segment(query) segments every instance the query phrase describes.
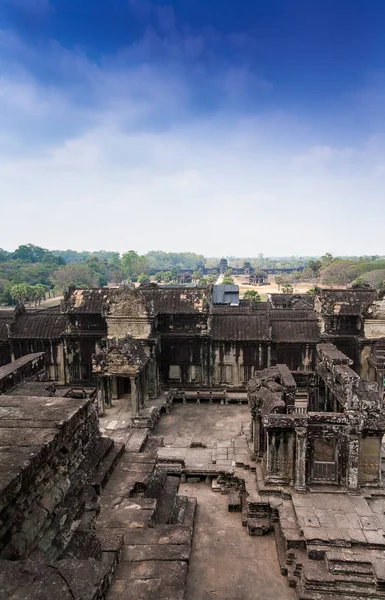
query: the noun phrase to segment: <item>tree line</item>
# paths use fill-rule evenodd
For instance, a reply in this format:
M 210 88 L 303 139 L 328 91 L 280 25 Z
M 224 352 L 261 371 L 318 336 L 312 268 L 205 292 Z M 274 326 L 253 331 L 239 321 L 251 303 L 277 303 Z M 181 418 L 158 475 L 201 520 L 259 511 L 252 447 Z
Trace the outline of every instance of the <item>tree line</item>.
M 50 250 L 31 244 L 20 245 L 13 253 L 0 248 L 0 304 L 7 305 L 18 302 L 40 303 L 46 293 L 60 294 L 70 286 L 87 288 L 118 284 L 126 280 L 142 283 L 146 283 L 153 280 L 160 283 L 185 283 L 184 269 L 192 270 L 192 281 L 201 284 L 214 283 L 217 278 L 216 268 L 219 263 L 220 258 L 207 258 L 200 254 L 188 252 L 170 253 L 159 251 L 152 251 L 142 255 L 133 250 L 122 253 L 102 250 L 93 252 L 80 252 L 72 250 Z M 307 281 L 332 285 L 372 286 L 379 289 L 385 289 L 385 257 L 379 255 L 355 257 L 335 257 L 328 253 L 321 257 L 289 257 L 273 258 L 265 257 L 261 254 L 254 258 L 244 258 L 227 257 L 229 268 L 224 275 L 224 283 L 233 283 L 231 267 L 249 266 L 256 268 L 277 267 L 305 267 L 302 272 L 296 271 L 289 276 L 282 276 L 279 281 L 282 289 L 290 293 L 290 286 L 294 287 L 298 281 Z M 215 269 L 211 275 L 203 275 L 203 267 Z

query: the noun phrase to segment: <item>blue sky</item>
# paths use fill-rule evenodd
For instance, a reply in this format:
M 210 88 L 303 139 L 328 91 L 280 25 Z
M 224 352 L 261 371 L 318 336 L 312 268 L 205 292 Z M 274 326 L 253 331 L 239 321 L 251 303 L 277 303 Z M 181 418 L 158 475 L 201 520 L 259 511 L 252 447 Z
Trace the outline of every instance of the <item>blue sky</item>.
M 385 243 L 381 228 L 385 198 L 385 2 L 378 0 L 176 0 L 169 2 L 142 0 L 0 0 L 0 246 L 11 249 L 26 241 L 53 248 L 138 250 L 142 253 L 151 249 L 199 251 L 207 255 L 314 255 L 329 251 L 338 254 L 385 254 Z

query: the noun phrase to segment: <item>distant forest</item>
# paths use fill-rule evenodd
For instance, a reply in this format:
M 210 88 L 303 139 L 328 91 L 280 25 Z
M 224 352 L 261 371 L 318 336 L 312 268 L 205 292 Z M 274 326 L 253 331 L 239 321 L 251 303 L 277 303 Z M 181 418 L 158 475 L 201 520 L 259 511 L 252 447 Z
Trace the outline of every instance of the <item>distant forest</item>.
M 376 288 L 385 288 L 385 256 L 333 257 L 329 252 L 321 257 L 266 257 L 259 253 L 256 257 L 204 257 L 203 255 L 189 252 L 169 253 L 161 251 L 151 251 L 141 256 L 132 249 L 122 254 L 102 250 L 93 252 L 66 250 L 49 250 L 30 244 L 19 246 L 13 253 L 0 249 L 0 304 L 7 305 L 22 302 L 38 303 L 49 293 L 60 294 L 70 286 L 85 287 L 102 286 L 119 283 L 125 280 L 147 282 L 153 277 L 157 281 L 175 281 L 180 270 L 187 269 L 192 270 L 197 281 L 206 282 L 202 275 L 201 269 L 205 267 L 213 269 L 218 266 L 220 258 L 227 258 L 231 276 L 231 267 L 238 268 L 249 262 L 254 269 L 266 268 L 304 267 L 303 271 L 286 278 L 288 282 L 300 279 L 316 283 L 343 285 L 370 285 Z

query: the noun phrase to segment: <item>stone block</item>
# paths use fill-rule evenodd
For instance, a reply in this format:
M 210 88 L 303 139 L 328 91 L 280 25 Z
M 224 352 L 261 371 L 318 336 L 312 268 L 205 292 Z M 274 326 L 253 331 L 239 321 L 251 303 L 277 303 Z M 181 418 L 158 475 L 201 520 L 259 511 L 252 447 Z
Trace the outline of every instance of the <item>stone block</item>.
M 233 492 L 229 494 L 228 501 L 228 511 L 231 512 L 241 512 L 242 507 L 240 493 L 238 492 Z
M 168 544 L 145 545 L 141 544 L 139 545 L 131 545 L 125 546 L 122 558 L 123 561 L 137 562 L 142 561 L 188 561 L 190 557 L 190 545 L 176 544 L 178 545 Z
M 270 521 L 267 519 L 259 519 L 247 518 L 247 530 L 249 535 L 255 536 L 259 536 L 263 535 L 267 533 L 272 529 Z

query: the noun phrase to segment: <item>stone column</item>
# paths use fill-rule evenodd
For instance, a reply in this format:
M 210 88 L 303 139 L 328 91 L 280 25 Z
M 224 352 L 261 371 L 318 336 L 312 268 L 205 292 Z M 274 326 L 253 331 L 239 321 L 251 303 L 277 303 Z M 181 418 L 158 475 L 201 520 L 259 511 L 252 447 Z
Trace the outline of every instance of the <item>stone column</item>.
M 270 367 L 271 365 L 271 347 L 270 342 L 267 347 L 267 367 Z
M 61 384 L 65 384 L 65 363 L 64 350 L 64 346 L 63 342 L 59 342 L 57 349 L 57 358 L 59 366 L 59 383 Z
M 104 416 L 105 414 L 105 397 L 104 399 L 105 394 L 103 381 L 104 380 L 99 377 L 97 379 L 97 403 L 99 415 Z
M 136 379 L 135 377 L 130 377 L 131 389 L 131 404 L 132 416 L 139 416 L 139 406 L 137 390 Z
M 112 388 L 112 399 L 117 399 L 118 397 L 118 385 L 117 378 L 118 377 L 114 376 L 111 378 Z
M 145 405 L 145 402 L 149 400 L 148 388 L 149 370 L 148 366 L 147 365 L 143 373 L 143 388 L 142 407 L 146 406 Z
M 347 476 L 347 486 L 349 491 L 353 491 L 358 489 L 358 476 L 359 456 L 360 444 L 359 440 L 359 436 L 355 434 L 350 434 L 347 436 L 348 446 L 348 453 Z
M 296 467 L 295 480 L 295 487 L 296 491 L 306 491 L 306 463 L 307 441 L 307 427 L 298 427 L 295 429 L 296 435 L 296 462 L 295 469 Z

